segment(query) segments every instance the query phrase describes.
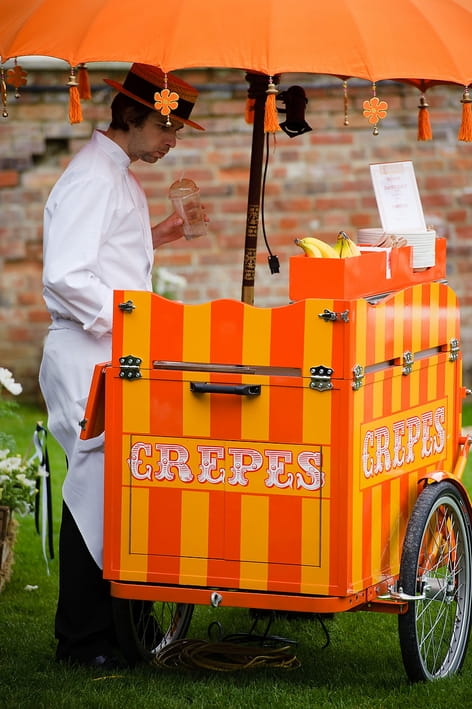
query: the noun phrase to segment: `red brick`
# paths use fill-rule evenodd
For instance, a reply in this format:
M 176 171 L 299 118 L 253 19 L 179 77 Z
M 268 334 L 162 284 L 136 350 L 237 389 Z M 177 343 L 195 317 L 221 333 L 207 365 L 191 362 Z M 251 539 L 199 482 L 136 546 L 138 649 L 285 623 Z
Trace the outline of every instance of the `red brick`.
M 0 188 L 5 187 L 14 187 L 18 185 L 19 181 L 19 174 L 17 171 L 9 170 L 4 171 L 0 171 Z

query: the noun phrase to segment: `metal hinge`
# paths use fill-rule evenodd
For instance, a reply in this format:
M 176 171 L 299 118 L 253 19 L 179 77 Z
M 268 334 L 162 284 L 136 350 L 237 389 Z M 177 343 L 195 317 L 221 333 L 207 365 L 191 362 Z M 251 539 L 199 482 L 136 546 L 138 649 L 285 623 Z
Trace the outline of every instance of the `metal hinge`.
M 403 365 L 402 374 L 404 375 L 408 375 L 411 373 L 413 365 L 414 359 L 414 354 L 410 351 L 405 351 L 403 354 Z
M 310 388 L 319 391 L 326 391 L 332 389 L 333 385 L 331 381 L 331 377 L 334 371 L 332 368 L 321 365 L 313 367 L 310 368 L 311 379 L 310 384 Z
M 357 364 L 352 368 L 353 375 L 353 379 L 352 388 L 355 390 L 359 390 L 363 383 L 364 373 L 364 369 L 361 365 Z
M 124 356 L 119 358 L 120 366 L 120 372 L 119 377 L 128 380 L 132 380 L 141 378 L 141 373 L 139 368 L 141 363 L 142 363 L 142 359 L 133 355 Z
M 326 321 L 335 321 L 339 320 L 345 322 L 349 322 L 349 309 L 341 312 L 336 312 L 325 308 L 323 312 L 318 314 L 318 317 Z
M 460 346 L 459 341 L 457 338 L 452 338 L 450 341 L 450 349 L 449 360 L 453 362 L 457 360 L 459 355 L 460 350 Z
M 127 301 L 119 304 L 118 307 L 121 311 L 128 313 L 131 313 L 136 307 L 131 299 Z

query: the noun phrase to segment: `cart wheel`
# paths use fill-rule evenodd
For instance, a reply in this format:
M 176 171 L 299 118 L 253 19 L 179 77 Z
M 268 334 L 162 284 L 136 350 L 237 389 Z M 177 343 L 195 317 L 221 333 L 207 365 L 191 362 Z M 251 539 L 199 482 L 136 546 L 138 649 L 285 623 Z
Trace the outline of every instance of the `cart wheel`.
M 151 662 L 160 651 L 174 641 L 186 636 L 193 613 L 194 606 L 190 604 L 182 604 L 133 600 L 113 598 L 113 610 L 117 637 L 120 648 L 124 656 L 132 667 L 139 661 Z
M 460 491 L 452 483 L 429 484 L 419 495 L 407 527 L 400 568 L 399 586 L 405 594 L 424 596 L 421 600 L 410 602 L 407 613 L 398 617 L 399 638 L 404 666 L 409 679 L 414 682 L 451 676 L 460 670 L 465 659 L 471 622 L 471 572 L 472 556 L 471 523 Z

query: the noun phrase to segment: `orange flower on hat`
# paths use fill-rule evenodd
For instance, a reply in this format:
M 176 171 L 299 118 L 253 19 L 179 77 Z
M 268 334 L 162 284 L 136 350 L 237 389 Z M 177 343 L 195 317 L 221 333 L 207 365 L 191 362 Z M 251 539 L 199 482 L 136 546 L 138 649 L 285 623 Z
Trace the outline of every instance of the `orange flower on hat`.
M 176 110 L 178 106 L 179 94 L 166 88 L 165 88 L 160 92 L 155 92 L 154 97 L 154 106 L 156 110 L 160 111 L 162 115 L 167 116 L 170 114 L 171 110 Z
M 378 121 L 385 118 L 387 114 L 388 104 L 385 100 L 380 100 L 376 95 L 370 99 L 363 102 L 363 116 L 369 120 L 369 123 L 374 124 L 378 123 Z

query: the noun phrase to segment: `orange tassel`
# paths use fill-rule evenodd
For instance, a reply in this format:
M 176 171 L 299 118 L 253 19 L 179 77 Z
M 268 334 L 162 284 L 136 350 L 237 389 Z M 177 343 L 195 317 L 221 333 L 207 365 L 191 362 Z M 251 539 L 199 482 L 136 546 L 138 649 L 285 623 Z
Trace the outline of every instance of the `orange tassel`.
M 462 119 L 457 139 L 465 142 L 472 142 L 472 99 L 470 98 L 468 88 L 465 88 L 461 101 L 463 105 L 462 110 Z
M 275 85 L 273 83 L 270 79 L 266 92 L 267 96 L 265 104 L 264 127 L 264 133 L 274 133 L 281 130 L 278 119 L 276 104 L 276 95 L 278 92 Z
M 80 123 L 83 119 L 78 86 L 69 86 L 69 122 L 72 124 Z
M 83 119 L 78 84 L 75 73 L 75 70 L 72 66 L 67 84 L 69 87 L 69 120 L 71 124 L 80 123 Z
M 92 98 L 90 85 L 88 72 L 86 67 L 84 64 L 80 64 L 78 70 L 78 84 L 79 94 L 80 98 L 84 100 L 88 100 Z
M 248 124 L 253 124 L 254 122 L 254 113 L 255 99 L 253 98 L 247 98 L 245 106 L 245 122 Z
M 421 96 L 420 101 L 418 117 L 418 126 L 417 141 L 427 141 L 432 140 L 432 132 L 428 108 L 428 104 L 427 104 L 424 96 Z

